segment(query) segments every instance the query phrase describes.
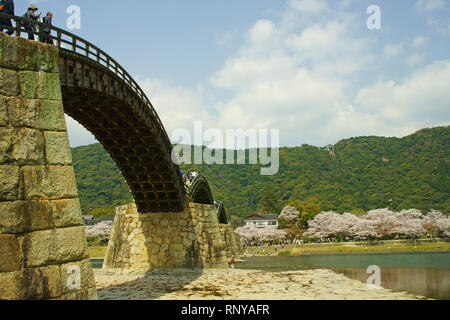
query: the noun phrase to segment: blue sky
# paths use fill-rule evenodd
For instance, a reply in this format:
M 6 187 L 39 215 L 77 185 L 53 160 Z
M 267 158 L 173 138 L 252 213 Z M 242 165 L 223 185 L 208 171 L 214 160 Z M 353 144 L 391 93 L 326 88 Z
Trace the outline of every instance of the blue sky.
M 66 8 L 74 4 L 81 7 L 81 29 L 72 31 L 100 47 L 117 60 L 134 77 L 150 97 L 170 136 L 174 129 L 183 128 L 193 131 L 193 120 L 203 120 L 205 128 L 230 129 L 280 129 L 280 145 L 295 146 L 305 143 L 320 146 L 355 136 L 380 135 L 401 137 L 422 128 L 450 124 L 450 0 L 351 0 L 337 1 L 315 0 L 175 1 L 133 0 L 129 1 L 107 0 L 43 0 L 35 2 L 43 12 L 53 11 L 55 25 L 65 27 L 67 17 Z M 68 118 L 69 137 L 73 146 L 95 143 L 94 138 Z M 368 5 L 378 5 L 381 10 L 381 30 L 369 30 L 366 26 Z M 22 14 L 30 2 L 16 1 L 16 15 Z

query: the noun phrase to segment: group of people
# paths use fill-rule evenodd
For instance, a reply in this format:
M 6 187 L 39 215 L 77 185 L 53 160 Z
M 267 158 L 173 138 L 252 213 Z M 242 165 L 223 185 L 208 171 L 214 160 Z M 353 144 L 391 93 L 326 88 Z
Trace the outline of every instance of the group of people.
M 194 179 L 198 176 L 198 172 L 194 171 L 189 172 L 187 175 L 185 174 L 181 171 L 181 174 L 183 178 L 184 183 L 190 185 Z
M 26 13 L 22 16 L 26 19 L 30 21 L 43 23 L 43 24 L 51 26 L 52 22 L 53 14 L 49 11 L 45 17 L 41 18 L 41 12 L 37 12 L 38 8 L 34 4 L 30 4 Z M 0 13 L 6 14 L 14 16 L 14 0 L 0 0 Z M 0 17 L 0 32 L 3 32 L 4 28 L 6 33 L 11 36 L 14 34 L 13 26 L 11 19 Z M 51 32 L 50 28 L 44 26 L 42 29 L 42 33 L 39 40 L 44 43 L 53 44 L 53 40 L 50 33 Z M 30 23 L 25 23 L 24 28 L 28 33 L 28 40 L 35 40 L 35 36 L 33 32 L 37 32 L 37 28 L 36 24 Z

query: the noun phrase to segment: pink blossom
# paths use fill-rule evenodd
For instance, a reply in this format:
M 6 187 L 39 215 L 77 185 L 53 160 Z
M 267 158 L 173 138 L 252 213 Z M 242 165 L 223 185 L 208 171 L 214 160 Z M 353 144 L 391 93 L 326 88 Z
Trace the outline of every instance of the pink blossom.
M 384 238 L 393 238 L 397 236 L 407 238 L 415 238 L 423 236 L 427 234 L 427 229 L 438 230 L 440 236 L 450 237 L 450 218 L 435 210 L 431 210 L 429 214 L 425 215 L 420 211 L 415 209 L 403 210 L 399 212 L 394 212 L 388 209 L 378 209 L 369 211 L 367 215 L 361 216 L 356 216 L 350 213 L 338 214 L 334 212 L 326 212 L 316 215 L 314 219 L 308 222 L 309 227 L 303 236 L 314 238 L 341 237 L 339 238 L 350 237 L 355 239 Z
M 85 226 L 85 230 L 86 236 L 89 240 L 90 239 L 101 237 L 105 237 L 108 238 L 111 232 L 112 226 L 112 221 L 103 221 L 101 222 L 91 226 Z

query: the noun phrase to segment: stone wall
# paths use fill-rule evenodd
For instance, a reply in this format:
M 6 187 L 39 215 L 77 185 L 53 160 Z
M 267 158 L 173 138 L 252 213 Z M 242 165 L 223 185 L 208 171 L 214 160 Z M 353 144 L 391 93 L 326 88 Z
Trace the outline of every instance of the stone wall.
M 219 227 L 222 239 L 224 239 L 226 255 L 229 259 L 233 256 L 236 258 L 240 256 L 243 252 L 239 235 L 236 234 L 231 224 L 219 224 Z
M 65 122 L 58 71 L 58 48 L 20 38 L 11 38 L 0 32 L 0 299 L 95 299 L 97 295 L 87 247 Z M 71 290 L 67 284 L 75 265 L 81 272 L 80 285 Z
M 154 213 L 142 214 L 138 213 L 135 203 L 117 208 L 103 268 L 130 268 L 143 269 L 189 267 L 210 268 L 227 268 L 232 254 L 239 255 L 239 250 L 237 246 L 233 246 L 236 240 L 231 226 L 219 225 L 217 217 L 217 212 L 215 206 L 190 203 L 183 213 Z

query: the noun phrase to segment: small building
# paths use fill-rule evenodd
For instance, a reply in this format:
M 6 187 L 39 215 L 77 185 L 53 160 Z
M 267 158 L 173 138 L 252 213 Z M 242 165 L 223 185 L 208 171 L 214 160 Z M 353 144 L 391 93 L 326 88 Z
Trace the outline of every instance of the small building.
M 276 214 L 260 214 L 256 213 L 252 215 L 243 220 L 246 224 L 246 226 L 254 226 L 260 228 L 264 228 L 270 226 L 278 226 L 278 219 L 277 221 L 278 215 Z

